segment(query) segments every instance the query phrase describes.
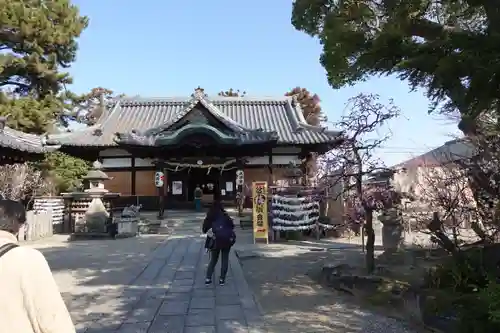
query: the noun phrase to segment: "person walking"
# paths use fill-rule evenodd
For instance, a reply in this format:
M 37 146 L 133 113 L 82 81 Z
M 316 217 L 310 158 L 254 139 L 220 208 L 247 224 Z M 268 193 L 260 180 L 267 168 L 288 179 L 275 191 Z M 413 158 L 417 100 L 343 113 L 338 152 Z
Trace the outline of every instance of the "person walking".
M 199 185 L 198 184 L 194 190 L 194 195 L 195 208 L 198 213 L 201 209 L 201 199 L 203 195 L 203 192 Z
M 202 228 L 203 233 L 207 234 L 207 240 L 205 246 L 210 252 L 210 261 L 206 273 L 205 285 L 210 285 L 212 282 L 212 277 L 216 265 L 221 255 L 221 271 L 219 279 L 219 285 L 224 286 L 229 265 L 229 256 L 231 247 L 235 244 L 236 238 L 234 230 L 234 223 L 232 219 L 228 214 L 219 200 L 215 200 L 209 211 L 207 213 Z
M 25 333 L 75 333 L 76 330 L 66 306 L 59 291 L 48 264 L 42 253 L 30 247 L 19 246 L 17 238 L 20 228 L 26 221 L 26 215 L 23 204 L 10 200 L 0 200 L 0 333 L 20 332 Z

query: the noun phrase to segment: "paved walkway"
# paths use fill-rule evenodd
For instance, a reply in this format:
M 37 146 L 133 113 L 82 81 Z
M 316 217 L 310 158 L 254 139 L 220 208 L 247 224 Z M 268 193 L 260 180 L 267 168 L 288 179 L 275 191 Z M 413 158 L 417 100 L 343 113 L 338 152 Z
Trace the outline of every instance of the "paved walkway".
M 55 275 L 80 333 L 126 333 L 130 332 L 159 333 L 208 333 L 239 332 L 252 333 L 263 332 L 262 316 L 246 282 L 240 265 L 234 253 L 230 257 L 230 268 L 225 286 L 204 286 L 204 274 L 208 258 L 203 248 L 204 239 L 199 236 L 199 221 L 183 222 L 177 221 L 174 231 L 168 238 L 159 236 L 142 236 L 136 239 L 127 239 L 112 241 L 94 241 L 69 243 L 57 251 L 50 243 L 33 245 L 46 254 L 49 262 L 54 268 Z M 77 260 L 87 258 L 84 264 Z
M 221 332 L 244 333 L 271 332 L 276 333 L 309 332 L 313 333 L 396 332 L 414 332 L 398 322 L 363 310 L 344 301 L 337 295 L 320 287 L 307 276 L 307 271 L 324 260 L 331 260 L 347 255 L 348 251 L 343 246 L 336 251 L 313 252 L 309 251 L 310 244 L 295 245 L 291 244 L 253 245 L 251 231 L 237 229 L 238 241 L 235 250 L 253 252 L 258 248 L 262 255 L 255 258 L 244 258 L 243 263 L 248 285 L 239 262 L 233 250 L 230 259 L 230 269 L 226 286 L 204 286 L 204 277 L 208 256 L 203 250 L 204 238 L 200 237 L 200 225 L 204 215 L 182 212 L 169 212 L 168 219 L 172 235 L 145 235 L 130 239 L 65 242 L 65 237 L 57 236 L 50 239 L 27 244 L 41 250 L 48 260 L 79 333 L 200 333 Z M 252 288 L 266 314 L 262 316 L 250 287 Z

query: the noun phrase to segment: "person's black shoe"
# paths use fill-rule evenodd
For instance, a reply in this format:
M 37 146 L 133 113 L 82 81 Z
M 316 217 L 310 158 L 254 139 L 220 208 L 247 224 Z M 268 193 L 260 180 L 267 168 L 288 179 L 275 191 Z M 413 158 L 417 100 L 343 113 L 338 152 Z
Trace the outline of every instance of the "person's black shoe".
M 205 285 L 209 285 L 212 284 L 212 280 L 210 279 L 205 279 Z
M 225 284 L 225 280 L 224 279 L 220 279 L 219 281 L 219 285 L 222 286 L 226 285 Z

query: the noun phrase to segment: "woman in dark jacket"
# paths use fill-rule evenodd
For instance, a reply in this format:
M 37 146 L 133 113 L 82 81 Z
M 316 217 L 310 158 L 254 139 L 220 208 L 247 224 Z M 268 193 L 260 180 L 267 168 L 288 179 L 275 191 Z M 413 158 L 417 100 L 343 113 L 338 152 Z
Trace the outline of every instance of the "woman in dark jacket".
M 207 285 L 211 284 L 215 267 L 221 254 L 222 254 L 221 265 L 221 272 L 219 282 L 220 285 L 224 285 L 229 263 L 229 256 L 230 250 L 235 241 L 234 224 L 232 219 L 225 210 L 220 201 L 216 199 L 206 216 L 202 228 L 202 233 L 212 232 L 208 236 L 205 246 L 211 253 L 210 262 L 207 268 L 205 283 Z

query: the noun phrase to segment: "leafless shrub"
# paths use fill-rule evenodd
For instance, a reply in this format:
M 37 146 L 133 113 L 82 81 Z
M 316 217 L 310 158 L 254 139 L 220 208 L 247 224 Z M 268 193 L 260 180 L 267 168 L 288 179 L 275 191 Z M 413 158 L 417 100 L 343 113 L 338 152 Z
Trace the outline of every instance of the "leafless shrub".
M 0 195 L 5 199 L 19 201 L 29 199 L 37 195 L 44 195 L 53 193 L 54 187 L 50 180 L 44 178 L 42 172 L 37 170 L 27 163 L 22 164 L 16 164 L 0 166 Z
M 454 244 L 458 247 L 461 242 L 468 241 L 477 240 L 471 231 L 477 222 L 477 210 L 473 195 L 469 185 L 466 171 L 457 164 L 451 161 L 437 165 L 432 165 L 419 168 L 418 177 L 413 195 L 414 200 L 411 204 L 407 206 L 407 214 L 413 218 L 409 227 L 414 230 L 423 231 L 428 231 L 427 227 L 435 212 L 439 213 L 443 233 L 453 240 Z
M 416 200 L 407 206 L 406 213 L 413 216 L 413 223 L 410 227 L 417 229 L 427 228 L 431 234 L 439 239 L 441 245 L 446 244 L 446 250 L 455 251 L 463 244 L 476 241 L 489 242 L 495 241 L 500 228 L 500 207 L 499 203 L 500 185 L 500 140 L 498 135 L 497 125 L 493 126 L 486 121 L 474 137 L 462 138 L 454 141 L 454 149 L 444 150 L 437 156 L 435 161 L 409 171 L 416 186 L 411 189 Z
M 375 153 L 390 136 L 390 131 L 385 127 L 389 121 L 399 116 L 400 110 L 390 100 L 388 104 L 381 103 L 378 95 L 359 94 L 348 101 L 344 115 L 334 124 L 335 128 L 343 132 L 344 136 L 343 144 L 318 160 L 319 170 L 318 175 L 321 179 L 317 182 L 333 190 L 330 195 L 341 196 L 348 206 L 346 210 L 346 221 L 352 225 L 363 226 L 367 233 L 366 256 L 366 267 L 369 273 L 374 270 L 374 251 L 375 235 L 373 227 L 373 213 L 378 210 L 386 208 L 393 204 L 395 192 L 390 187 L 389 180 L 391 172 L 380 160 L 375 157 Z M 382 134 L 380 130 L 385 130 L 386 134 Z M 371 178 L 368 183 L 367 178 Z

